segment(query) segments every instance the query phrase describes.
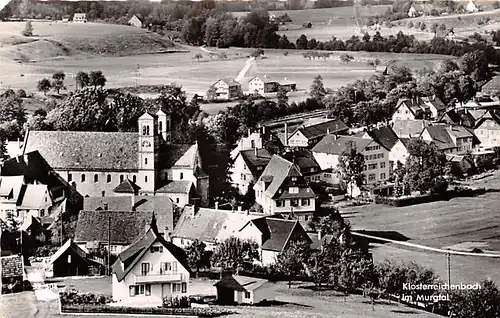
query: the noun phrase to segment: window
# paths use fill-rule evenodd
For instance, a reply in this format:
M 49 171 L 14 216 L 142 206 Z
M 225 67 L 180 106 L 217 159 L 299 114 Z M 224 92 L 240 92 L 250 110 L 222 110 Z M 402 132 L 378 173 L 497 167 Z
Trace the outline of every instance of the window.
M 81 181 L 82 183 L 85 182 L 85 178 L 86 180 L 85 175 L 86 174 L 82 174 L 81 177 Z
M 73 180 L 72 175 L 70 172 L 68 175 L 68 182 L 71 182 Z
M 380 175 L 380 179 L 383 180 L 387 179 L 386 178 L 386 174 L 385 173 L 381 173 Z
M 251 295 L 251 293 L 247 291 L 245 291 L 245 299 L 250 299 Z
M 310 199 L 302 199 L 301 201 L 301 205 L 304 206 L 309 206 L 310 204 Z
M 141 275 L 145 276 L 146 274 L 147 276 L 150 270 L 150 263 L 142 263 L 141 266 Z
M 133 180 L 132 180 L 135 184 L 136 182 L 136 177 L 137 176 L 133 175 Z
M 183 174 L 181 171 L 179 178 L 182 180 L 183 178 Z
M 145 149 L 146 148 L 151 146 L 151 143 L 148 141 L 143 141 L 142 145 Z
M 129 289 L 130 296 L 141 295 L 151 296 L 151 285 L 149 284 L 142 284 L 140 285 L 131 285 L 129 288 Z
M 180 203 L 180 199 L 178 198 L 176 198 L 176 203 L 179 204 Z
M 372 170 L 377 169 L 377 165 L 378 167 L 377 163 L 372 163 L 374 164 L 368 164 L 368 170 Z
M 40 212 L 40 217 L 44 217 L 45 215 L 44 209 L 41 209 Z
M 120 175 L 120 182 L 121 184 L 124 180 L 124 175 Z
M 305 215 L 304 218 L 305 221 L 308 221 L 309 220 L 309 216 L 307 215 Z
M 241 174 L 241 180 L 246 181 L 246 175 L 245 174 Z
M 187 283 L 185 282 L 184 281 L 181 285 L 181 291 L 182 293 L 186 293 L 187 291 Z
M 177 273 L 177 262 L 163 262 L 165 263 L 160 263 L 160 274 L 171 273 Z
M 369 174 L 368 179 L 368 181 L 375 181 L 376 177 L 376 175 L 374 174 Z
M 292 199 L 291 202 L 291 206 L 293 207 L 297 207 L 299 204 L 299 200 L 297 199 Z
M 181 288 L 180 284 L 172 284 L 172 291 L 173 293 L 177 293 L 181 291 Z
M 294 182 L 297 181 L 297 177 L 293 177 L 290 179 Z
M 255 148 L 255 140 L 251 140 L 251 148 Z
M 276 207 L 284 207 L 284 201 L 282 200 L 276 200 Z
M 146 177 L 144 179 L 146 184 L 148 181 L 148 176 L 144 176 Z
M 157 252 L 162 253 L 163 251 L 163 246 L 152 246 L 150 249 L 151 253 L 153 253 Z
M 145 287 L 145 294 L 146 296 L 150 296 L 151 294 L 151 286 L 150 284 L 146 284 Z
M 162 123 L 163 125 L 162 121 L 159 121 L 159 130 L 161 133 L 162 130 L 162 125 L 163 127 Z
M 99 180 L 98 181 L 99 178 L 97 174 L 95 174 L 94 177 L 94 181 L 96 184 Z
M 144 125 L 143 128 L 143 135 L 149 136 L 150 134 L 150 129 L 149 125 Z
M 105 191 L 102 191 L 101 194 L 102 197 L 106 196 L 105 195 Z
M 380 164 L 380 168 L 382 169 L 386 167 L 386 163 L 385 162 L 381 162 Z
M 129 288 L 129 296 L 131 297 L 135 296 L 135 287 L 134 285 L 130 285 Z
M 148 158 L 144 158 L 144 164 L 147 165 L 148 163 Z
M 289 187 L 289 193 L 291 194 L 295 194 L 299 193 L 299 188 L 297 187 Z
M 110 183 L 112 179 L 111 180 L 111 176 L 109 173 L 107 176 L 107 183 Z

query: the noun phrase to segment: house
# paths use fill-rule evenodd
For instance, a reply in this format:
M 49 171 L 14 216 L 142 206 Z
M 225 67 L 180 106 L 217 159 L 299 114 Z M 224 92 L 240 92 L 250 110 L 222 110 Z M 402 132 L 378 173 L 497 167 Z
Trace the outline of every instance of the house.
M 389 154 L 389 150 L 377 141 L 371 138 L 367 138 L 348 136 L 343 136 L 327 135 L 312 149 L 315 159 L 323 170 L 329 169 L 338 170 L 339 159 L 341 154 L 346 148 L 348 143 L 353 143 L 356 147 L 358 152 L 364 155 L 365 165 L 365 184 L 371 186 L 385 182 L 390 178 L 389 174 L 390 170 L 389 165 L 390 161 Z M 342 181 L 338 180 L 339 184 Z
M 86 23 L 87 21 L 86 14 L 84 13 L 75 13 L 73 17 L 73 22 L 76 23 Z
M 375 140 L 385 148 L 389 150 L 389 175 L 392 175 L 392 173 L 397 166 L 398 162 L 404 165 L 408 156 L 408 152 L 405 141 L 399 139 L 393 129 L 389 126 L 382 126 L 365 132 L 362 138 L 370 138 Z
M 475 116 L 470 112 L 476 112 L 466 109 L 451 109 L 442 114 L 440 118 L 436 122 L 454 125 L 463 126 L 467 128 L 474 128 L 476 121 Z M 484 115 L 484 112 L 482 112 L 478 119 Z
M 411 6 L 408 12 L 408 17 L 413 18 L 418 16 L 418 13 L 414 6 Z
M 269 215 L 293 212 L 301 220 L 311 217 L 315 210 L 316 197 L 313 191 L 309 186 L 297 165 L 277 155 L 273 155 L 254 187 L 256 198 L 256 202 L 261 205 L 265 214 Z
M 292 148 L 294 149 L 289 149 L 283 154 L 283 158 L 287 159 L 287 160 L 296 164 L 306 181 L 311 182 L 320 182 L 321 180 L 322 171 L 319 165 L 316 161 L 312 153 L 309 149 L 301 148 Z
M 348 127 L 342 121 L 335 119 L 322 118 L 320 119 L 316 118 L 307 120 L 293 132 L 290 136 L 287 141 L 289 146 L 294 147 L 311 147 L 321 140 L 325 135 L 329 133 L 334 134 L 348 134 Z
M 431 118 L 436 119 L 438 119 L 446 110 L 446 106 L 439 98 L 434 95 L 433 96 L 423 97 L 420 98 L 420 100 L 423 104 L 423 108 L 425 109 L 429 109 L 431 113 Z
M 144 25 L 143 19 L 138 15 L 134 15 L 128 20 L 129 25 L 134 26 L 138 28 L 142 28 Z
M 249 220 L 262 217 L 262 213 L 252 213 L 238 209 L 237 211 L 226 210 L 216 209 L 197 208 L 193 206 L 186 206 L 175 227 L 173 238 L 173 243 L 184 248 L 190 245 L 195 239 L 205 243 L 207 250 L 211 250 L 220 242 L 233 236 L 237 236 L 239 231 Z
M 388 70 L 387 66 L 383 65 L 378 65 L 377 67 L 376 65 L 376 70 L 375 70 L 377 74 L 383 75 L 387 75 L 388 74 Z
M 118 254 L 142 235 L 149 226 L 155 212 L 151 211 L 124 211 L 98 210 L 96 211 L 80 211 L 75 231 L 74 242 L 82 248 L 92 252 L 96 252 L 102 249 L 106 249 L 110 248 L 111 254 Z
M 164 233 L 172 233 L 174 229 L 174 203 L 168 196 L 122 195 L 121 196 L 99 197 L 88 197 L 84 198 L 83 211 L 100 211 L 106 214 L 106 210 L 115 211 L 125 211 L 154 212 L 158 228 Z
M 500 76 L 496 75 L 489 81 L 483 85 L 482 85 L 481 89 L 481 93 L 486 94 L 492 96 L 498 95 L 500 92 Z
M 231 182 L 238 190 L 240 194 L 245 195 L 253 184 L 255 184 L 269 162 L 272 156 L 266 149 L 253 148 L 253 149 L 239 151 L 234 159 L 234 163 L 230 169 L 230 174 Z
M 307 233 L 302 226 L 297 220 L 290 220 L 281 218 L 267 217 L 262 217 L 248 221 L 239 231 L 238 236 L 243 238 L 251 239 L 258 243 L 261 261 L 265 265 L 269 265 L 274 264 L 278 255 L 285 250 L 294 242 L 303 242 L 310 246 L 312 242 Z
M 487 148 L 492 148 L 500 146 L 500 116 L 498 116 L 496 112 L 492 111 L 487 111 L 477 122 L 474 128 L 474 133 L 480 141 L 482 147 Z
M 451 165 L 452 170 L 459 171 L 462 173 L 466 173 L 474 166 L 474 162 L 473 161 L 468 159 L 467 156 L 463 155 L 453 154 L 446 154 L 446 158 L 447 162 Z
M 250 79 L 248 83 L 249 87 L 249 93 L 251 94 L 255 93 L 261 95 L 269 93 L 273 93 L 277 91 L 279 86 L 279 82 L 271 78 L 266 75 L 262 76 L 256 76 Z
M 184 250 L 180 248 L 160 235 L 153 220 L 149 229 L 131 245 L 120 253 L 112 268 L 112 296 L 114 301 L 124 305 L 138 305 L 161 306 L 164 298 L 175 297 L 187 295 L 190 276 L 191 271 Z
M 264 138 L 263 134 L 260 130 L 253 132 L 250 131 L 252 130 L 248 130 L 248 134 L 239 139 L 237 143 L 237 147 L 231 151 L 231 158 L 234 160 L 239 153 L 240 151 L 247 150 L 251 150 L 256 148 L 259 149 L 264 148 Z M 262 129 L 265 130 L 265 128 Z
M 221 78 L 215 82 L 212 86 L 214 95 L 213 98 L 217 100 L 228 100 L 237 99 L 242 93 L 242 89 L 241 84 L 232 78 Z
M 209 177 L 204 171 L 199 148 L 197 144 L 193 145 L 171 144 L 170 125 L 170 118 L 160 109 L 155 113 L 145 113 L 138 120 L 138 132 L 98 132 L 76 131 L 28 131 L 25 138 L 23 154 L 37 150 L 53 169 L 67 182 L 73 184 L 75 189 L 84 196 L 104 196 L 116 195 L 115 189 L 120 185 L 129 180 L 137 186 L 140 194 L 146 194 L 153 195 L 157 193 L 169 194 L 168 189 L 161 188 L 174 181 L 191 181 L 196 191 L 197 199 L 203 204 L 208 204 Z
M 285 90 L 286 92 L 295 91 L 296 91 L 297 87 L 297 86 L 296 82 L 289 80 L 286 78 L 285 77 L 283 81 L 280 81 L 279 86 Z
M 425 120 L 417 120 L 405 119 L 407 120 L 395 119 L 391 125 L 393 130 L 399 138 L 412 138 L 420 136 L 425 127 L 429 125 L 429 121 Z
M 479 9 L 477 5 L 474 1 L 472 1 L 472 0 L 468 2 L 465 8 L 466 11 L 470 13 L 477 12 L 479 11 Z
M 11 158 L 16 157 L 22 154 L 22 143 L 19 139 L 16 141 L 8 141 L 6 145 L 6 149 L 8 157 Z
M 445 153 L 464 153 L 472 150 L 474 135 L 464 127 L 438 124 L 426 127 L 419 137 L 424 140 L 434 144 L 437 148 Z
M 58 249 L 56 253 L 51 256 L 49 264 L 52 268 L 53 277 L 79 276 L 94 275 L 98 275 L 103 274 L 105 265 L 104 260 L 91 255 L 85 250 L 70 239 L 68 240 Z
M 274 284 L 267 280 L 258 278 L 235 275 L 226 275 L 214 285 L 217 291 L 217 303 L 225 305 L 242 304 L 257 304 L 264 301 L 274 301 L 275 297 L 273 287 Z
M 26 232 L 30 236 L 32 241 L 43 244 L 46 243 L 47 239 L 46 230 L 42 223 L 40 218 L 30 215 L 26 215 L 22 221 L 20 228 L 20 230 Z
M 9 290 L 13 290 L 18 286 L 22 285 L 25 271 L 22 257 L 18 255 L 12 255 L 8 256 L 4 256 L 0 257 L 0 264 L 1 280 L 2 286 L 1 285 L 2 292 L 0 293 L 4 293 L 4 289 Z
M 397 104 L 396 109 L 392 117 L 392 121 L 399 120 L 431 119 L 431 118 L 435 119 L 439 118 L 446 109 L 446 107 L 438 97 L 434 96 L 425 97 L 410 99 L 407 98 L 399 99 Z

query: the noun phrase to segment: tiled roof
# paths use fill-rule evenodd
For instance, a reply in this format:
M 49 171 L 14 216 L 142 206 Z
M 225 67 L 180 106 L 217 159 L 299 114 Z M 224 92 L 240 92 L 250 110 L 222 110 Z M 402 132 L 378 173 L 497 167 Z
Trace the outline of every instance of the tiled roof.
M 127 178 L 126 180 L 125 180 L 116 187 L 113 191 L 113 192 L 118 193 L 122 193 L 137 194 L 138 192 L 141 188 L 135 183 Z
M 176 193 L 189 194 L 189 193 L 193 186 L 193 182 L 186 180 L 180 180 L 176 181 L 172 181 L 168 183 L 167 184 L 156 191 L 158 193 Z
M 332 134 L 347 132 L 348 128 L 342 121 L 335 119 L 326 119 L 319 123 L 306 125 L 298 129 L 307 139 L 312 139 L 326 135 L 328 130 Z
M 424 129 L 428 124 L 428 122 L 424 120 L 407 120 L 395 119 L 392 126 L 393 130 L 399 138 L 406 138 L 415 137 L 419 136 Z
M 431 138 L 433 143 L 439 148 L 437 149 L 444 150 L 453 148 L 457 147 L 456 146 L 449 134 L 447 130 L 447 126 L 443 125 L 432 125 L 434 126 L 429 126 L 425 129 L 429 134 Z
M 476 120 L 469 110 L 463 109 L 465 110 L 457 110 L 453 109 L 448 111 L 441 116 L 438 121 L 440 122 L 444 122 L 450 124 L 458 125 L 468 127 L 474 127 Z
M 485 121 L 490 121 L 496 123 L 497 125 L 491 126 L 487 128 L 491 130 L 496 130 L 500 124 L 500 118 L 496 113 L 492 111 L 488 111 L 479 119 L 475 125 L 475 128 L 477 128 L 481 126 Z
M 446 109 L 446 105 L 437 97 L 435 96 L 432 96 L 428 97 L 421 97 L 422 102 L 425 104 L 430 106 L 431 105 L 439 111 L 442 111 Z
M 389 150 L 391 150 L 397 142 L 399 138 L 398 137 L 392 128 L 388 126 L 384 126 L 369 131 L 367 132 L 370 137 L 374 140 L 375 140 L 384 147 Z
M 448 133 L 452 136 L 456 138 L 466 138 L 473 137 L 473 134 L 466 128 L 461 126 L 453 125 L 447 125 L 445 126 Z
M 222 81 L 224 82 L 231 87 L 232 86 L 240 86 L 242 85 L 233 78 L 227 77 L 223 78 L 222 78 L 217 81 L 218 83 L 218 81 Z
M 269 83 L 278 83 L 278 81 L 266 75 L 262 76 L 255 76 L 249 80 L 249 82 L 256 78 L 261 80 L 262 82 L 266 84 Z
M 215 287 L 221 287 L 233 290 L 242 291 L 252 291 L 257 289 L 270 281 L 264 279 L 235 275 L 231 276 L 224 276 L 221 280 L 214 284 Z
M 0 266 L 1 273 L 1 277 L 4 278 L 13 278 L 23 276 L 23 261 L 21 256 L 17 255 L 10 255 L 12 256 L 8 256 L 0 257 L 1 263 L 1 268 Z
M 318 153 L 323 153 L 339 155 L 345 150 L 348 142 L 353 142 L 356 146 L 359 152 L 363 151 L 369 144 L 374 141 L 370 138 L 363 138 L 359 137 L 343 136 L 327 135 L 314 147 L 313 147 L 312 151 Z
M 494 76 L 491 80 L 486 83 L 481 87 L 481 91 L 486 92 L 498 92 L 500 89 L 500 76 L 496 75 L 498 76 Z
M 147 226 L 151 223 L 153 211 L 104 211 L 101 210 L 97 211 L 80 211 L 75 232 L 75 243 L 96 241 L 101 242 L 108 242 L 108 229 L 110 229 L 111 237 L 111 244 L 120 244 L 127 245 L 133 242 L 138 236 L 142 234 Z M 111 221 L 108 228 L 108 218 L 111 217 Z
M 271 159 L 272 155 L 265 149 L 252 149 L 248 150 L 243 150 L 239 152 L 248 167 L 254 176 L 260 176 L 264 169 Z
M 32 184 L 24 185 L 23 186 L 21 191 L 19 209 L 39 209 L 43 206 L 48 204 L 44 200 L 48 192 L 47 185 L 39 184 L 38 185 Z
M 26 137 L 24 153 L 38 150 L 43 157 L 53 169 L 92 171 L 136 171 L 138 167 L 137 150 L 138 152 L 138 134 L 126 132 L 101 132 L 67 131 L 29 131 Z
M 18 200 L 22 187 L 24 183 L 24 176 L 20 176 L 2 176 L 0 179 L 0 196 L 6 199 L 13 200 Z
M 254 188 L 260 190 L 261 185 L 261 181 L 268 180 L 272 177 L 272 179 L 266 189 L 262 189 L 268 197 L 274 197 L 277 193 L 279 189 L 287 178 L 288 177 L 303 177 L 299 169 L 296 165 L 289 161 L 277 155 L 273 155 Z
M 174 237 L 185 238 L 194 240 L 195 239 L 206 242 L 215 242 L 218 240 L 223 240 L 237 234 L 237 233 L 247 222 L 261 216 L 250 214 L 221 210 L 206 209 L 200 208 L 193 217 L 189 209 L 185 209 L 176 225 L 174 233 Z
M 105 202 L 108 206 L 108 210 L 113 211 L 136 211 L 155 212 L 155 217 L 156 217 L 158 229 L 162 232 L 166 226 L 171 231 L 173 231 L 173 201 L 167 196 L 162 196 L 158 195 L 154 196 L 149 195 L 139 196 L 110 196 L 109 197 L 93 196 L 84 198 L 84 205 L 83 210 L 92 211 L 101 210 L 101 213 L 107 213 L 103 211 Z M 132 198 L 134 202 L 132 207 Z
M 314 157 L 312 153 L 309 149 L 304 149 L 296 149 L 289 152 L 285 153 L 283 157 L 291 162 L 295 163 L 299 168 L 303 175 L 307 175 L 313 173 L 317 173 L 320 171 L 320 167 Z M 314 168 L 314 172 L 310 171 Z
M 198 145 L 196 144 L 191 146 L 190 146 L 188 150 L 174 163 L 173 167 L 177 167 L 188 168 L 194 169 L 196 166 L 198 158 L 199 160 Z
M 294 231 L 299 231 L 302 236 L 308 243 L 312 242 L 305 231 L 297 220 L 289 220 L 278 218 L 265 217 L 251 221 L 261 232 L 263 237 L 262 242 L 262 249 L 272 251 L 281 252 L 288 243 Z
M 161 168 L 171 168 L 193 145 L 191 144 L 176 144 L 166 145 L 166 144 L 161 147 L 160 156 L 160 162 Z
M 186 254 L 183 249 L 170 242 L 166 241 L 157 231 L 155 228 L 150 228 L 145 234 L 140 237 L 132 244 L 118 255 L 118 258 L 112 267 L 118 281 L 122 281 L 134 266 L 141 260 L 144 255 L 155 242 L 160 242 L 167 251 L 171 253 L 174 258 L 189 272 L 191 272 Z

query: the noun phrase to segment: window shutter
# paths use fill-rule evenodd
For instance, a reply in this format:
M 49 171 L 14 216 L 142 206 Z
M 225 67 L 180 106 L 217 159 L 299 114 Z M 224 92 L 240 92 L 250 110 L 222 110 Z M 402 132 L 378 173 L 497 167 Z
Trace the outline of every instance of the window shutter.
M 134 285 L 130 285 L 129 288 L 129 296 L 131 297 L 135 296 L 135 289 Z
M 177 262 L 173 262 L 172 266 L 173 265 L 172 271 L 175 273 L 177 272 Z

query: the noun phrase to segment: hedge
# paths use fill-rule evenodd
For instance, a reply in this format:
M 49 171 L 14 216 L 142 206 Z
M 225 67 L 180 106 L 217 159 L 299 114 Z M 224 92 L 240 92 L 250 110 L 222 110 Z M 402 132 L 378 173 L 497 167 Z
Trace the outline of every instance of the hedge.
M 401 207 L 444 200 L 449 200 L 456 197 L 472 197 L 484 194 L 491 191 L 483 189 L 485 188 L 475 189 L 469 189 L 457 188 L 459 189 L 449 190 L 442 194 L 428 194 L 416 196 L 408 197 L 391 197 L 375 196 L 375 203 L 380 204 L 385 204 L 397 207 Z
M 64 313 L 105 313 L 112 314 L 110 313 L 119 314 L 149 314 L 170 315 L 185 316 L 208 317 L 218 317 L 224 315 L 234 314 L 236 312 L 212 308 L 156 308 L 152 307 L 148 308 L 130 307 L 117 307 L 105 305 L 62 305 L 60 310 Z

